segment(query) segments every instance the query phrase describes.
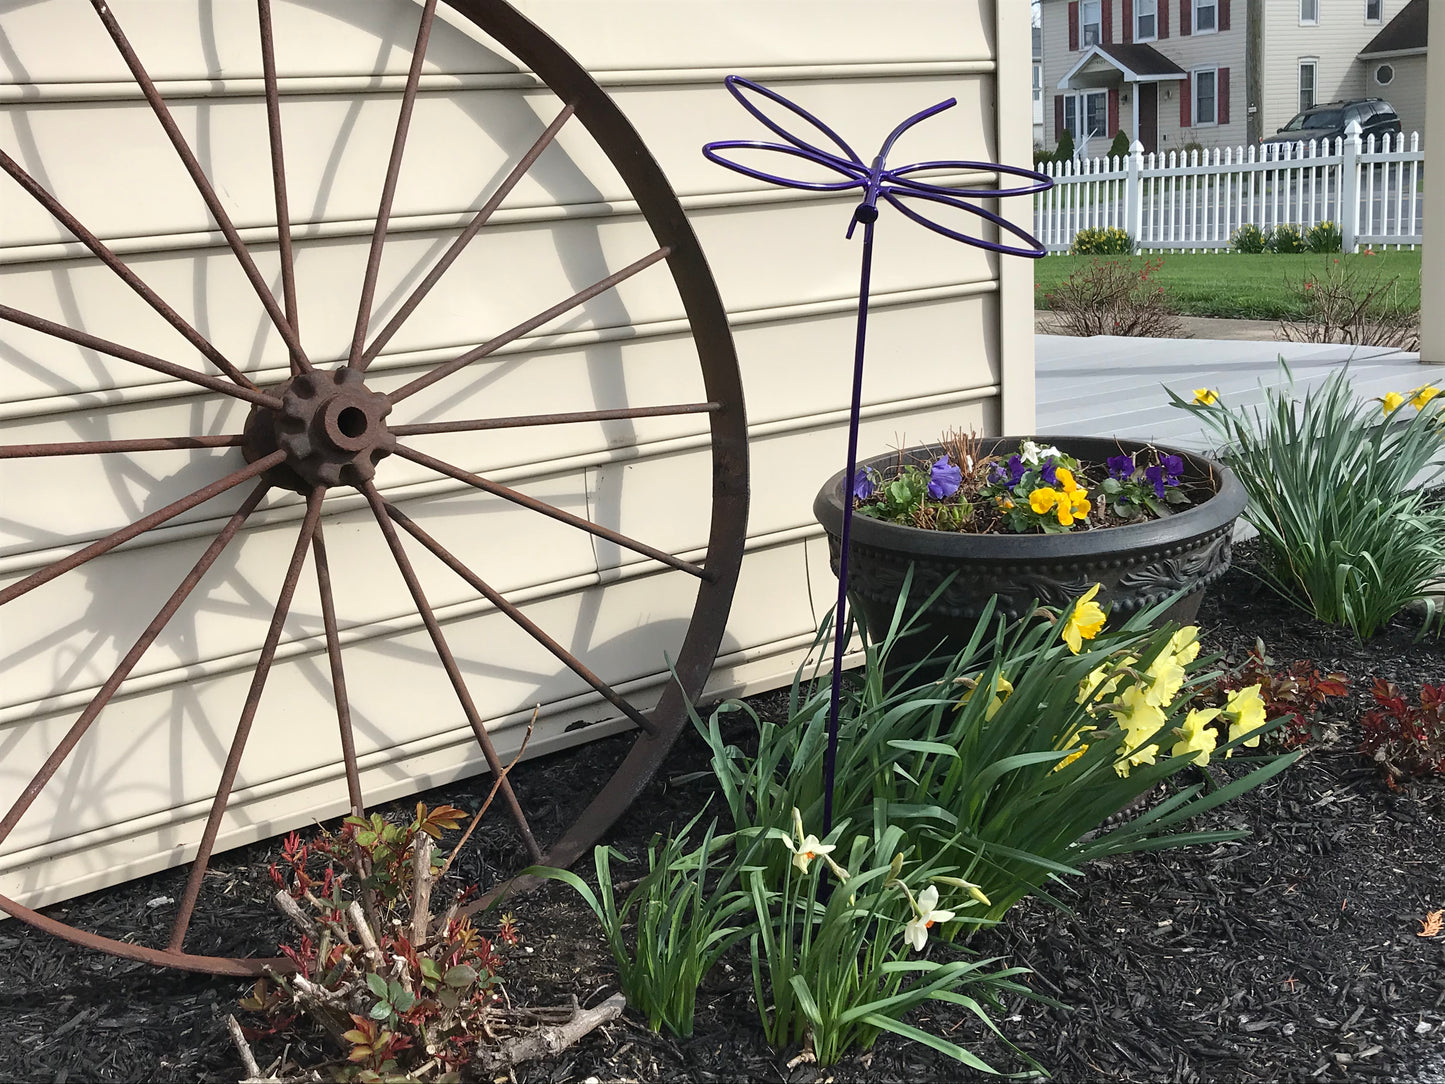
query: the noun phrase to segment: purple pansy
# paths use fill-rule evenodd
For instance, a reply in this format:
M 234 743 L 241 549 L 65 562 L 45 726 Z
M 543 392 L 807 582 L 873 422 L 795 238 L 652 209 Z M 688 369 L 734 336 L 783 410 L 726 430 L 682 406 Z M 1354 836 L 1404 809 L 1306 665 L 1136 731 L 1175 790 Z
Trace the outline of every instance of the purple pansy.
M 1163 457 L 1162 463 L 1167 479 L 1167 484 L 1173 485 L 1177 483 L 1185 467 L 1181 456 L 1175 455 L 1167 455 Z
M 1040 471 L 1040 476 L 1045 485 L 1052 487 L 1057 486 L 1058 482 L 1056 471 L 1057 465 L 1055 458 L 1051 456 L 1046 458 Z
M 950 463 L 946 453 L 932 465 L 927 489 L 928 495 L 935 500 L 943 499 L 951 496 L 957 492 L 962 482 L 962 472 L 958 467 Z
M 874 483 L 865 469 L 859 469 L 855 476 L 852 490 L 852 494 L 855 499 L 861 501 L 866 501 L 873 496 L 875 489 Z
M 1106 462 L 1110 477 L 1119 480 L 1125 480 L 1133 474 L 1136 468 L 1131 456 L 1125 454 L 1109 457 Z
M 1145 471 L 1146 478 L 1153 486 L 1157 497 L 1162 500 L 1165 495 L 1165 470 L 1163 466 L 1148 466 Z
M 1027 469 L 1020 455 L 1014 454 L 1008 459 L 1008 483 L 1010 487 L 1017 486 L 1022 480 Z

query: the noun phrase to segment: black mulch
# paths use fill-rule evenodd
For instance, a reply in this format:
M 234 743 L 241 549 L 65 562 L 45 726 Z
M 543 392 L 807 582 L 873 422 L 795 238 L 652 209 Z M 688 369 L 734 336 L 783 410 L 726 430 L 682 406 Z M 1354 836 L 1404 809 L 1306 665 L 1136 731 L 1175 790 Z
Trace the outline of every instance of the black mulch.
M 1424 914 L 1445 907 L 1445 783 L 1434 781 L 1392 793 L 1355 751 L 1371 678 L 1385 677 L 1412 691 L 1423 681 L 1445 684 L 1445 647 L 1439 639 L 1415 642 L 1419 619 L 1403 618 L 1365 646 L 1277 602 L 1237 567 L 1206 602 L 1200 617 L 1208 646 L 1241 655 L 1261 636 L 1279 665 L 1304 658 L 1353 680 L 1350 699 L 1331 703 L 1320 740 L 1295 768 L 1204 821 L 1251 829 L 1247 839 L 1217 847 L 1123 857 L 1094 865 L 1078 883 L 1071 915 L 1028 901 L 974 946 L 1032 969 L 1032 985 L 1065 1005 L 1008 1004 L 997 1022 L 1010 1038 L 1064 1081 L 1388 1081 L 1445 1084 L 1445 937 L 1416 937 Z M 167 973 L 70 947 L 10 921 L 0 926 L 0 1079 L 100 1081 L 238 1079 L 240 1067 L 221 1022 L 246 987 L 238 981 Z M 708 980 L 699 998 L 697 1031 L 686 1041 L 651 1034 L 632 1013 L 553 1059 L 518 1069 L 517 1081 L 618 1080 L 961 1080 L 974 1076 L 923 1047 L 883 1037 L 873 1052 L 824 1073 L 765 1047 L 753 1013 L 745 958 L 738 956 Z M 530 954 L 514 949 L 506 980 L 512 1001 L 523 1004 L 594 1003 L 614 987 L 612 964 L 593 919 L 568 890 L 553 885 L 515 905 Z M 272 842 L 222 856 L 210 876 L 223 907 L 198 915 L 190 948 L 236 953 L 266 950 L 281 930 L 267 903 Z M 181 876 L 172 871 L 54 908 L 85 928 L 162 937 Z M 628 855 L 637 855 L 652 833 L 691 814 L 709 791 L 703 781 L 671 786 L 668 780 L 705 763 L 699 743 L 689 735 L 610 840 Z M 610 772 L 623 747 L 616 741 L 518 768 L 516 784 L 558 824 L 598 772 Z M 971 1018 L 930 1008 L 912 1018 L 1009 1071 L 1021 1062 Z M 462 866 L 463 876 L 486 885 L 521 856 L 517 841 L 498 827 Z M 476 808 L 482 785 L 474 781 L 434 791 L 425 800 Z M 780 710 L 780 695 L 756 698 L 760 710 Z

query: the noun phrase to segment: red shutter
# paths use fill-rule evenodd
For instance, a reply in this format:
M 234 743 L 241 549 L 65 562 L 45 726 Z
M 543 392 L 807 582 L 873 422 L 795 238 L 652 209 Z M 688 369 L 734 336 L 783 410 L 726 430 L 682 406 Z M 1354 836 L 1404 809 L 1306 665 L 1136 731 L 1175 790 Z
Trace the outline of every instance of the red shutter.
M 1230 0 L 1219 0 L 1218 23 L 1218 29 L 1221 31 L 1227 31 L 1231 29 L 1230 10 Z
M 1157 37 L 1161 40 L 1169 38 L 1169 7 L 1168 0 L 1158 0 L 1156 20 L 1157 24 Z
M 1119 104 L 1120 92 L 1118 88 L 1110 88 L 1108 92 L 1107 118 L 1108 134 L 1112 140 L 1113 135 L 1119 131 Z
M 1180 12 L 1180 28 L 1179 32 L 1181 36 L 1189 36 L 1192 32 L 1192 4 L 1191 0 L 1180 0 L 1179 8 Z
M 1056 143 L 1062 136 L 1064 129 L 1064 100 L 1063 95 L 1055 95 L 1054 100 L 1055 129 L 1054 138 Z
M 1102 0 L 1101 7 L 1101 43 L 1110 45 L 1113 41 L 1112 30 L 1112 18 L 1113 0 Z
M 1079 50 L 1080 35 L 1079 16 L 1079 0 L 1070 0 L 1068 7 L 1069 31 L 1069 48 L 1070 52 Z
M 1216 91 L 1217 95 L 1217 118 L 1220 125 L 1229 124 L 1229 78 L 1230 68 L 1221 66 L 1217 71 Z
M 1191 106 L 1192 100 L 1192 74 L 1187 76 L 1180 84 L 1180 126 L 1187 128 L 1192 126 Z
M 1124 25 L 1122 39 L 1123 43 L 1134 43 L 1135 27 L 1132 0 L 1122 0 L 1122 17 Z

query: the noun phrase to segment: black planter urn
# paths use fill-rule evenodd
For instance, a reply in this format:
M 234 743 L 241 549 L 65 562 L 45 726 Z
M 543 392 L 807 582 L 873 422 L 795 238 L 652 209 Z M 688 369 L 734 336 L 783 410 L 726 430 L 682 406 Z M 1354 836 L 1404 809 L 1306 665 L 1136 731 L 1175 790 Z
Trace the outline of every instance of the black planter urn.
M 848 571 L 850 605 L 870 642 L 877 642 L 888 632 L 910 565 L 914 568 L 905 615 L 910 617 L 950 574 L 957 573 L 923 617 L 906 657 L 952 652 L 964 647 L 989 599 L 997 596 L 997 611 L 1011 621 L 1026 616 L 1034 602 L 1062 608 L 1097 583 L 1102 586 L 1096 601 L 1110 611 L 1110 625 L 1185 590 L 1161 620 L 1193 621 L 1205 589 L 1229 569 L 1233 524 L 1246 505 L 1246 492 L 1226 466 L 1198 454 L 1152 444 L 1161 454 L 1176 454 L 1185 461 L 1184 482 L 1212 488 L 1215 494 L 1167 517 L 1115 527 L 1054 534 L 962 533 L 929 530 L 853 515 Z M 1152 445 L 1126 440 L 1057 436 L 1000 437 L 982 442 L 984 455 L 1011 454 L 1023 439 L 1055 446 L 1088 465 L 1103 464 L 1109 456 L 1140 454 Z M 814 514 L 828 534 L 833 572 L 838 572 L 844 502 L 852 492 L 842 471 L 828 480 L 814 501 Z M 872 458 L 859 464 L 881 472 L 903 460 L 926 466 L 941 454 L 941 448 L 921 446 Z

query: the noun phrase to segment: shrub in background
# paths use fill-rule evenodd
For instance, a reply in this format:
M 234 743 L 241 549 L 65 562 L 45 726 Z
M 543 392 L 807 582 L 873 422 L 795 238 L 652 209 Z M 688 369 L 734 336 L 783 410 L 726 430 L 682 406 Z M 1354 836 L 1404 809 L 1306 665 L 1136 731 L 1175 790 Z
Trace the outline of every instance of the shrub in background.
M 1151 282 L 1149 277 L 1163 267 L 1162 259 L 1141 261 L 1093 259 L 1089 265 L 1074 272 L 1054 290 L 1044 294 L 1045 305 L 1056 313 L 1060 333 L 1079 336 L 1108 335 L 1166 337 L 1179 337 L 1182 326 L 1163 287 Z
M 1045 167 L 1051 164 L 1056 160 L 1053 152 L 1045 149 L 1035 148 L 1033 152 L 1033 168 L 1037 171 L 1043 171 Z
M 1180 149 L 1180 153 L 1185 162 L 1192 162 L 1195 155 L 1202 157 L 1206 149 L 1202 143 L 1197 141 L 1190 141 L 1183 144 Z
M 1308 248 L 1305 239 L 1298 226 L 1286 223 L 1278 225 L 1271 231 L 1269 239 L 1269 251 L 1279 254 L 1297 254 L 1305 252 Z
M 1306 242 L 1310 252 L 1318 254 L 1329 254 L 1342 252 L 1342 235 L 1338 226 L 1331 220 L 1325 220 L 1309 228 L 1305 235 Z
M 1061 164 L 1071 161 L 1075 153 L 1075 145 L 1071 131 L 1065 127 L 1060 137 L 1054 155 L 1055 161 Z
M 1174 404 L 1197 415 L 1222 441 L 1216 455 L 1237 473 L 1250 498 L 1244 516 L 1259 532 L 1265 548 L 1260 575 L 1283 597 L 1326 623 L 1348 626 L 1362 641 L 1375 634 L 1408 604 L 1420 599 L 1426 605 L 1425 630 L 1433 623 L 1437 610 L 1426 592 L 1445 565 L 1445 505 L 1429 504 L 1424 489 L 1445 473 L 1445 465 L 1431 463 L 1442 451 L 1442 413 L 1445 397 L 1420 388 L 1408 402 L 1401 396 L 1381 419 L 1379 403 L 1357 401 L 1345 370 L 1339 369 L 1300 398 L 1287 365 L 1279 359 L 1288 382 L 1265 390 L 1265 409 L 1231 408 L 1219 399 L 1211 403 L 1187 402 L 1170 390 Z
M 1231 248 L 1236 252 L 1244 254 L 1260 254 L 1270 250 L 1271 231 L 1263 230 L 1257 225 L 1251 223 L 1242 225 L 1234 230 L 1230 240 Z
M 1117 227 L 1086 227 L 1077 232 L 1070 249 L 1070 255 L 1131 255 L 1134 249 L 1134 241 L 1124 229 Z
M 1288 341 L 1385 346 L 1412 351 L 1419 350 L 1419 292 L 1402 287 L 1400 277 L 1365 272 L 1358 261 L 1336 259 L 1328 264 L 1321 273 L 1304 275 L 1297 286 L 1304 309 L 1303 316 L 1281 321 L 1280 337 Z
M 1130 147 L 1130 140 L 1124 131 L 1120 128 L 1113 139 L 1108 152 L 1109 156 L 1122 159 L 1128 156 Z

